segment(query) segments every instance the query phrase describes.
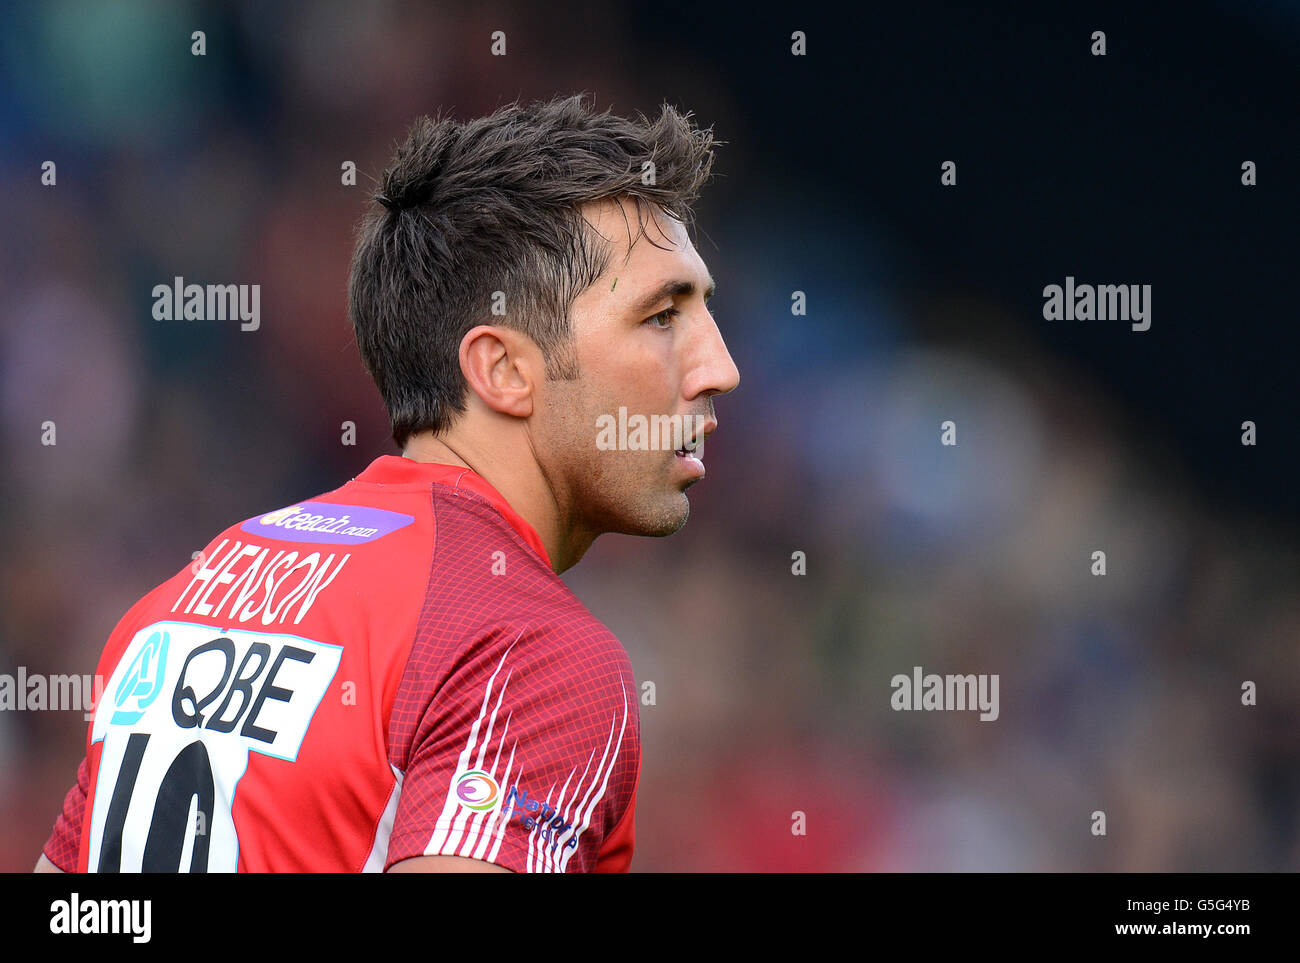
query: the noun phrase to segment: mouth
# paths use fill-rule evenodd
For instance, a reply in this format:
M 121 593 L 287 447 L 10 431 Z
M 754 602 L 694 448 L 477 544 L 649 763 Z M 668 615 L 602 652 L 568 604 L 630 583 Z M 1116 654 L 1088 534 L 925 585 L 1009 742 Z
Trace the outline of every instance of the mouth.
M 703 437 L 701 436 L 688 442 L 681 448 L 675 451 L 676 462 L 698 478 L 702 478 L 706 473 L 703 461 Z

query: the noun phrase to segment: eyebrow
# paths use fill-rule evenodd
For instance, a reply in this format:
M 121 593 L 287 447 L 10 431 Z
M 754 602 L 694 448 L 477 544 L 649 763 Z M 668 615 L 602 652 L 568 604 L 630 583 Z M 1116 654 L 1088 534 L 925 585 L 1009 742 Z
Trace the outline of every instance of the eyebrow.
M 666 282 L 636 301 L 634 305 L 629 309 L 632 313 L 636 314 L 649 310 L 651 307 L 669 297 L 688 297 L 693 295 L 697 289 L 694 282 L 685 280 L 671 280 Z M 708 301 L 713 295 L 715 290 L 715 284 L 711 276 L 703 295 L 704 300 Z

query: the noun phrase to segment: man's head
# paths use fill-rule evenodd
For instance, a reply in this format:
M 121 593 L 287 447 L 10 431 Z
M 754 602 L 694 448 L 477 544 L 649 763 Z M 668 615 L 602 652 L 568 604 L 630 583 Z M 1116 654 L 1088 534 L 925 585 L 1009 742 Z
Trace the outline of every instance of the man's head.
M 663 535 L 679 529 L 689 509 L 684 492 L 703 471 L 696 461 L 645 443 L 661 440 L 617 429 L 610 449 L 609 419 L 681 418 L 685 445 L 714 428 L 711 395 L 734 389 L 739 376 L 705 303 L 713 282 L 688 236 L 693 204 L 711 172 L 714 139 L 666 104 L 655 122 L 593 112 L 581 95 L 525 107 L 511 105 L 469 123 L 423 118 L 416 122 L 383 178 L 377 206 L 362 224 L 350 278 L 350 314 L 364 362 L 384 397 L 399 448 L 432 435 L 476 468 L 536 473 L 551 492 L 565 529 Z

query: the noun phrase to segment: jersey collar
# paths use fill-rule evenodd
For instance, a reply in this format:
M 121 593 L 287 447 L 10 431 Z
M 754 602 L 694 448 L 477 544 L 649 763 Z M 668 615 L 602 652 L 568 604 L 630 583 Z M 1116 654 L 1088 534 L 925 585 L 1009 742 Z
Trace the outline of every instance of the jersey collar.
M 543 542 L 534 527 L 514 510 L 496 488 L 470 468 L 430 462 L 420 462 L 398 455 L 383 455 L 376 458 L 354 481 L 385 486 L 402 485 L 422 485 L 437 483 L 471 491 L 486 499 L 511 525 L 550 568 L 551 564 Z

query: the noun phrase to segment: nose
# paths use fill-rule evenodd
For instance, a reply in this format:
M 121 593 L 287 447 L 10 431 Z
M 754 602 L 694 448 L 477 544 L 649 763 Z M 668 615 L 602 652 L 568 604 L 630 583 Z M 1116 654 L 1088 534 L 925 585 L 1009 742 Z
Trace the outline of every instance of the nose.
M 740 379 L 739 371 L 726 346 L 715 320 L 706 310 L 699 331 L 699 335 L 692 347 L 692 360 L 684 387 L 687 398 L 729 393 L 738 386 Z

